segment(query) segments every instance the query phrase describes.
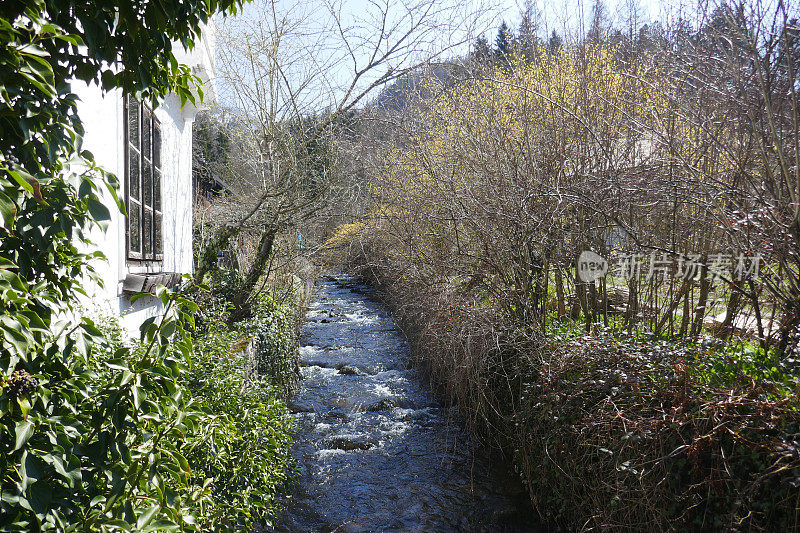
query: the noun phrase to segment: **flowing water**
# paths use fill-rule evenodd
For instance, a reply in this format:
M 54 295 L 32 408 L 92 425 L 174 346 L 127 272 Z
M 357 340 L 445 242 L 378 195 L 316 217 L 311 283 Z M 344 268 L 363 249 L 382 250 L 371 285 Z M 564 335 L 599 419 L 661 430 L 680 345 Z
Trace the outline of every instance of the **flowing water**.
M 370 296 L 369 288 L 346 277 L 327 278 L 317 284 L 317 295 L 308 312 L 301 363 L 304 379 L 292 405 L 298 427 L 294 451 L 301 477 L 291 496 L 282 501 L 284 509 L 276 524 L 276 531 L 364 532 L 368 531 L 531 531 L 525 492 L 508 468 L 490 460 L 457 423 L 457 413 L 438 402 L 425 386 L 417 371 L 408 367 L 409 348 L 385 309 Z

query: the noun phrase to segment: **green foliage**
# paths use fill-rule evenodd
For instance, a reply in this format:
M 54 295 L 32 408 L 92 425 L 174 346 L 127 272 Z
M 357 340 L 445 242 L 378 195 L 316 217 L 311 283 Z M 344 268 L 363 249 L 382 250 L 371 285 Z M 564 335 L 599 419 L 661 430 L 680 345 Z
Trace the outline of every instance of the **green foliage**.
M 670 360 L 682 365 L 697 383 L 706 386 L 742 390 L 757 386 L 772 399 L 781 399 L 794 394 L 800 380 L 787 361 L 774 349 L 765 353 L 756 341 L 743 339 L 726 342 L 710 337 L 702 337 L 698 339 L 669 339 L 666 334 L 656 336 L 648 332 L 627 336 L 615 322 L 621 321 L 621 317 L 610 317 L 610 328 L 600 328 L 599 335 L 616 343 L 621 353 L 645 349 L 669 356 Z M 551 346 L 567 343 L 580 343 L 595 337 L 586 335 L 583 322 L 551 319 L 547 324 L 547 338 Z M 665 374 L 661 379 L 667 379 Z
M 210 487 L 216 505 L 206 518 L 206 524 L 217 530 L 225 528 L 252 528 L 255 522 L 269 522 L 275 511 L 274 498 L 291 479 L 292 465 L 290 451 L 292 423 L 285 405 L 278 397 L 279 392 L 265 382 L 247 380 L 245 370 L 248 364 L 246 353 L 234 349 L 243 347 L 240 333 L 214 328 L 197 340 L 191 369 L 183 378 L 188 389 L 207 411 L 216 414 L 212 432 L 195 439 L 187 447 L 187 457 L 193 468 L 193 477 L 198 484 L 205 479 L 215 480 Z
M 586 525 L 596 528 L 628 529 L 647 522 L 657 530 L 769 531 L 795 527 L 797 504 L 797 478 L 800 468 L 796 446 L 800 425 L 798 397 L 776 393 L 774 383 L 752 377 L 767 368 L 767 363 L 753 363 L 753 367 L 735 365 L 729 348 L 675 345 L 664 341 L 589 336 L 552 342 L 544 357 L 526 358 L 521 398 L 513 413 L 516 456 L 539 512 L 566 530 Z
M 193 511 L 209 501 L 207 490 L 189 482 L 190 468 L 181 450 L 184 440 L 203 423 L 204 416 L 181 390 L 177 380 L 191 351 L 192 341 L 185 327 L 192 325 L 197 306 L 177 293 L 169 293 L 162 288 L 159 295 L 167 311 L 160 320 L 149 319 L 142 327 L 142 343 L 133 348 L 106 337 L 88 318 L 75 325 L 63 323 L 62 334 L 46 347 L 46 352 L 17 362 L 15 374 L 4 376 L 27 374 L 35 385 L 20 395 L 6 383 L 0 401 L 2 410 L 3 486 L 0 531 L 140 529 L 144 530 L 195 529 Z
M 686 361 L 688 369 L 700 383 L 714 387 L 743 389 L 750 388 L 758 388 L 763 393 L 774 399 L 782 399 L 794 395 L 800 380 L 794 371 L 788 367 L 785 359 L 775 350 L 771 350 L 766 353 L 757 343 L 744 341 L 739 344 L 708 341 L 696 342 L 680 348 L 684 355 L 682 359 Z
M 300 377 L 298 362 L 299 331 L 294 315 L 294 309 L 286 304 L 278 304 L 268 295 L 263 294 L 252 318 L 244 322 L 240 327 L 241 331 L 253 335 L 254 369 L 256 374 L 280 389 L 284 397 L 288 397 L 294 389 Z
M 93 251 L 87 236 L 92 227 L 104 227 L 111 215 L 101 199 L 107 192 L 122 211 L 115 178 L 94 166 L 92 154 L 82 149 L 83 130 L 70 84 L 72 80 L 99 83 L 105 91 L 117 88 L 157 104 L 160 97 L 174 91 L 184 103 L 203 95 L 188 67 L 178 63 L 171 49 L 175 40 L 190 48 L 213 12 L 235 13 L 242 2 L 234 0 L 60 2 L 56 0 L 13 0 L 0 4 L 0 224 L 0 428 L 2 495 L 0 502 L 0 531 L 188 530 L 197 529 L 197 518 L 212 501 L 207 484 L 195 484 L 182 446 L 201 432 L 208 419 L 179 387 L 178 379 L 191 353 L 190 329 L 196 306 L 181 295 L 162 291 L 158 294 L 167 309 L 165 317 L 144 323 L 141 347 L 132 348 L 103 334 L 90 319 L 76 319 L 75 297 L 86 282 L 99 282 L 86 263 L 103 255 Z
M 511 53 L 514 39 L 510 29 L 507 24 L 503 21 L 498 31 L 495 41 L 495 53 L 498 59 L 503 60 L 508 60 Z
M 249 371 L 253 372 L 258 378 L 279 390 L 283 397 L 289 397 L 299 379 L 298 354 L 300 331 L 297 315 L 299 307 L 289 292 L 284 303 L 277 302 L 267 293 L 262 291 L 256 295 L 251 303 L 251 316 L 233 325 L 234 331 L 243 339 L 252 344 L 250 350 Z M 202 311 L 199 322 L 201 334 L 213 334 L 220 331 L 225 331 L 225 326 L 233 309 L 231 302 L 238 292 L 242 283 L 242 276 L 236 271 L 216 268 L 211 274 L 211 291 L 202 297 Z
M 214 504 L 207 507 L 201 523 L 217 530 L 236 530 L 253 527 L 257 523 L 269 523 L 275 512 L 275 497 L 292 479 L 293 465 L 290 453 L 292 422 L 282 398 L 296 379 L 295 369 L 298 343 L 297 329 L 291 327 L 294 313 L 289 306 L 276 304 L 267 296 L 260 297 L 254 305 L 254 316 L 230 329 L 228 322 L 232 298 L 237 292 L 242 277 L 235 271 L 217 269 L 211 272 L 211 290 L 197 295 L 201 309 L 197 316 L 194 354 L 188 371 L 180 378 L 187 391 L 213 419 L 208 432 L 196 435 L 186 444 L 186 455 L 193 470 L 192 481 L 201 485 L 205 479 L 214 480 L 208 485 Z

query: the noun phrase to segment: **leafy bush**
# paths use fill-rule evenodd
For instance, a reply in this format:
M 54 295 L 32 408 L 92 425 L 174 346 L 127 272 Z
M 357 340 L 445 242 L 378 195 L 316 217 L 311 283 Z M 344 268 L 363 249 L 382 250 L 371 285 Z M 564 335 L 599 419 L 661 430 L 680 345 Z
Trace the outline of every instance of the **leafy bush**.
M 172 529 L 225 531 L 252 528 L 255 523 L 268 523 L 275 512 L 274 498 L 291 480 L 292 465 L 290 451 L 292 422 L 285 405 L 279 398 L 281 392 L 264 380 L 253 380 L 245 370 L 250 362 L 242 347 L 242 332 L 230 331 L 218 323 L 193 343 L 188 331 L 198 307 L 178 294 L 160 293 L 170 316 L 145 324 L 144 342 L 128 343 L 116 320 L 101 317 L 91 331 L 99 340 L 88 353 L 84 364 L 74 369 L 75 375 L 61 384 L 19 372 L 3 379 L 3 406 L 19 416 L 17 443 L 26 444 L 19 478 L 5 477 L 2 530 L 68 530 L 80 524 L 81 530 L 128 528 L 159 531 Z M 46 419 L 29 414 L 32 395 L 41 385 L 49 388 L 51 395 L 64 394 L 63 388 L 79 385 L 78 393 Z M 75 441 L 47 442 L 57 430 L 66 431 Z M 37 432 L 27 439 L 28 424 L 34 426 Z M 82 446 L 80 442 L 98 443 Z
M 726 530 L 770 531 L 796 528 L 799 469 L 797 444 L 800 433 L 800 404 L 794 394 L 780 394 L 773 383 L 748 376 L 728 357 L 660 341 L 619 340 L 608 337 L 585 337 L 555 342 L 539 357 L 523 357 L 526 378 L 512 419 L 516 427 L 515 458 L 524 473 L 536 508 L 553 523 L 569 529 L 587 524 L 596 528 L 650 528 L 666 530 Z
M 252 334 L 251 358 L 250 367 L 256 377 L 269 383 L 279 389 L 284 397 L 288 397 L 294 389 L 300 377 L 298 354 L 299 332 L 295 318 L 295 310 L 287 304 L 278 304 L 267 294 L 260 301 L 253 318 L 249 319 L 239 327 L 244 334 Z
M 243 342 L 248 356 L 247 369 L 255 377 L 276 387 L 284 398 L 289 396 L 299 380 L 298 346 L 301 329 L 301 310 L 304 304 L 291 286 L 282 301 L 278 302 L 267 292 L 258 293 L 251 304 L 251 317 L 229 325 L 230 314 L 234 308 L 231 301 L 235 296 L 242 279 L 237 271 L 216 268 L 210 273 L 211 288 L 208 293 L 200 295 L 203 311 L 200 316 L 198 334 L 231 330 L 236 331 Z
M 254 522 L 268 522 L 275 511 L 274 498 L 291 479 L 292 465 L 290 452 L 292 423 L 285 405 L 279 398 L 279 392 L 266 382 L 248 380 L 245 370 L 248 363 L 245 351 L 235 349 L 242 346 L 240 333 L 223 329 L 213 329 L 197 340 L 190 370 L 181 378 L 188 390 L 201 404 L 204 411 L 214 414 L 213 430 L 187 443 L 186 455 L 193 468 L 192 479 L 200 485 L 207 479 L 213 480 L 210 487 L 215 504 L 214 510 L 207 512 L 206 525 L 219 531 L 223 528 L 252 527 Z
M 186 442 L 186 456 L 192 468 L 192 482 L 208 487 L 213 504 L 206 507 L 202 525 L 215 530 L 234 530 L 270 522 L 275 512 L 275 497 L 293 478 L 293 465 L 290 452 L 293 425 L 282 397 L 287 396 L 296 379 L 298 331 L 294 324 L 294 310 L 287 305 L 276 304 L 269 296 L 263 295 L 253 304 L 253 316 L 244 322 L 229 325 L 231 301 L 242 278 L 236 271 L 217 269 L 212 272 L 210 290 L 195 294 L 200 302 L 193 355 L 187 371 L 181 378 L 181 383 L 213 421 L 206 432 L 194 436 Z
M 140 529 L 144 530 L 195 529 L 195 513 L 211 503 L 207 489 L 190 481 L 190 467 L 181 450 L 186 436 L 202 431 L 205 415 L 181 390 L 178 379 L 192 345 L 184 324 L 191 324 L 196 305 L 177 294 L 162 291 L 158 294 L 167 309 L 162 320 L 149 319 L 143 326 L 142 344 L 131 347 L 107 338 L 88 318 L 55 338 L 42 354 L 15 361 L 19 369 L 3 375 L 4 387 L 0 402 L 2 409 L 3 487 L 0 528 L 5 531 Z

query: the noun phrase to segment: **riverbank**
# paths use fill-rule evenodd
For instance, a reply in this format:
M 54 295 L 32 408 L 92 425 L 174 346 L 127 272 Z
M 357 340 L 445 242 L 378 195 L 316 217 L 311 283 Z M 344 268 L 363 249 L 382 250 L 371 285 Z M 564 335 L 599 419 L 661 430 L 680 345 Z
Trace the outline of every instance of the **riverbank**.
M 410 276 L 393 276 L 373 265 L 359 270 L 381 294 L 411 344 L 413 356 L 447 398 L 467 415 L 475 434 L 512 456 L 538 514 L 549 529 L 578 530 L 611 529 L 797 531 L 800 465 L 798 448 L 800 421 L 796 382 L 783 364 L 749 345 L 736 347 L 713 341 L 682 343 L 644 336 L 583 335 L 581 323 L 554 322 L 546 334 L 515 323 L 461 287 L 418 284 Z
M 291 452 L 295 426 L 286 403 L 296 389 L 300 377 L 297 368 L 300 314 L 305 306 L 305 294 L 291 286 L 274 288 L 284 298 L 279 302 L 271 296 L 271 291 L 263 291 L 250 302 L 251 316 L 236 322 L 231 321 L 231 296 L 242 279 L 237 271 L 218 269 L 206 277 L 211 289 L 195 293 L 198 304 L 193 335 L 193 355 L 186 371 L 181 377 L 187 393 L 205 412 L 213 413 L 218 423 L 184 450 L 194 475 L 201 483 L 208 478 L 215 481 L 206 488 L 220 505 L 203 526 L 204 530 L 225 531 L 257 528 L 272 522 L 280 507 L 277 497 L 287 491 L 295 479 L 295 464 Z

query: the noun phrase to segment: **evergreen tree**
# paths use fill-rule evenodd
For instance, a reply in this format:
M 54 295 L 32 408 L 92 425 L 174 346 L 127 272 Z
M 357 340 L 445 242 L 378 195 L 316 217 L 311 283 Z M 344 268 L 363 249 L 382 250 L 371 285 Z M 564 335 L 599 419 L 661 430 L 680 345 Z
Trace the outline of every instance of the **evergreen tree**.
M 499 60 L 507 61 L 510 57 L 514 38 L 512 32 L 504 20 L 499 28 L 495 43 L 495 54 Z
M 547 52 L 550 54 L 555 54 L 563 48 L 563 41 L 560 35 L 554 30 L 553 30 L 547 44 Z
M 474 59 L 480 63 L 486 63 L 491 59 L 492 51 L 488 40 L 485 36 L 481 35 L 476 40 L 474 50 L 472 55 Z
M 694 42 L 695 34 L 694 30 L 686 19 L 680 17 L 676 23 L 676 27 L 674 31 L 673 45 L 676 52 L 681 52 L 689 50 L 693 43 Z
M 698 43 L 705 48 L 707 53 L 714 57 L 730 59 L 732 54 L 743 56 L 748 56 L 747 48 L 748 44 L 748 28 L 742 5 L 733 6 L 723 2 L 713 10 L 709 18 L 709 22 L 698 30 Z M 741 57 L 741 61 L 747 61 L 746 57 Z
M 540 16 L 539 11 L 534 1 L 526 0 L 521 16 L 521 20 L 518 31 L 517 42 L 517 46 L 524 56 L 528 58 L 532 57 L 538 42 L 537 36 Z
M 591 23 L 586 38 L 587 42 L 595 44 L 603 42 L 607 36 L 609 28 L 608 15 L 608 10 L 604 0 L 595 0 L 592 6 L 591 13 Z

